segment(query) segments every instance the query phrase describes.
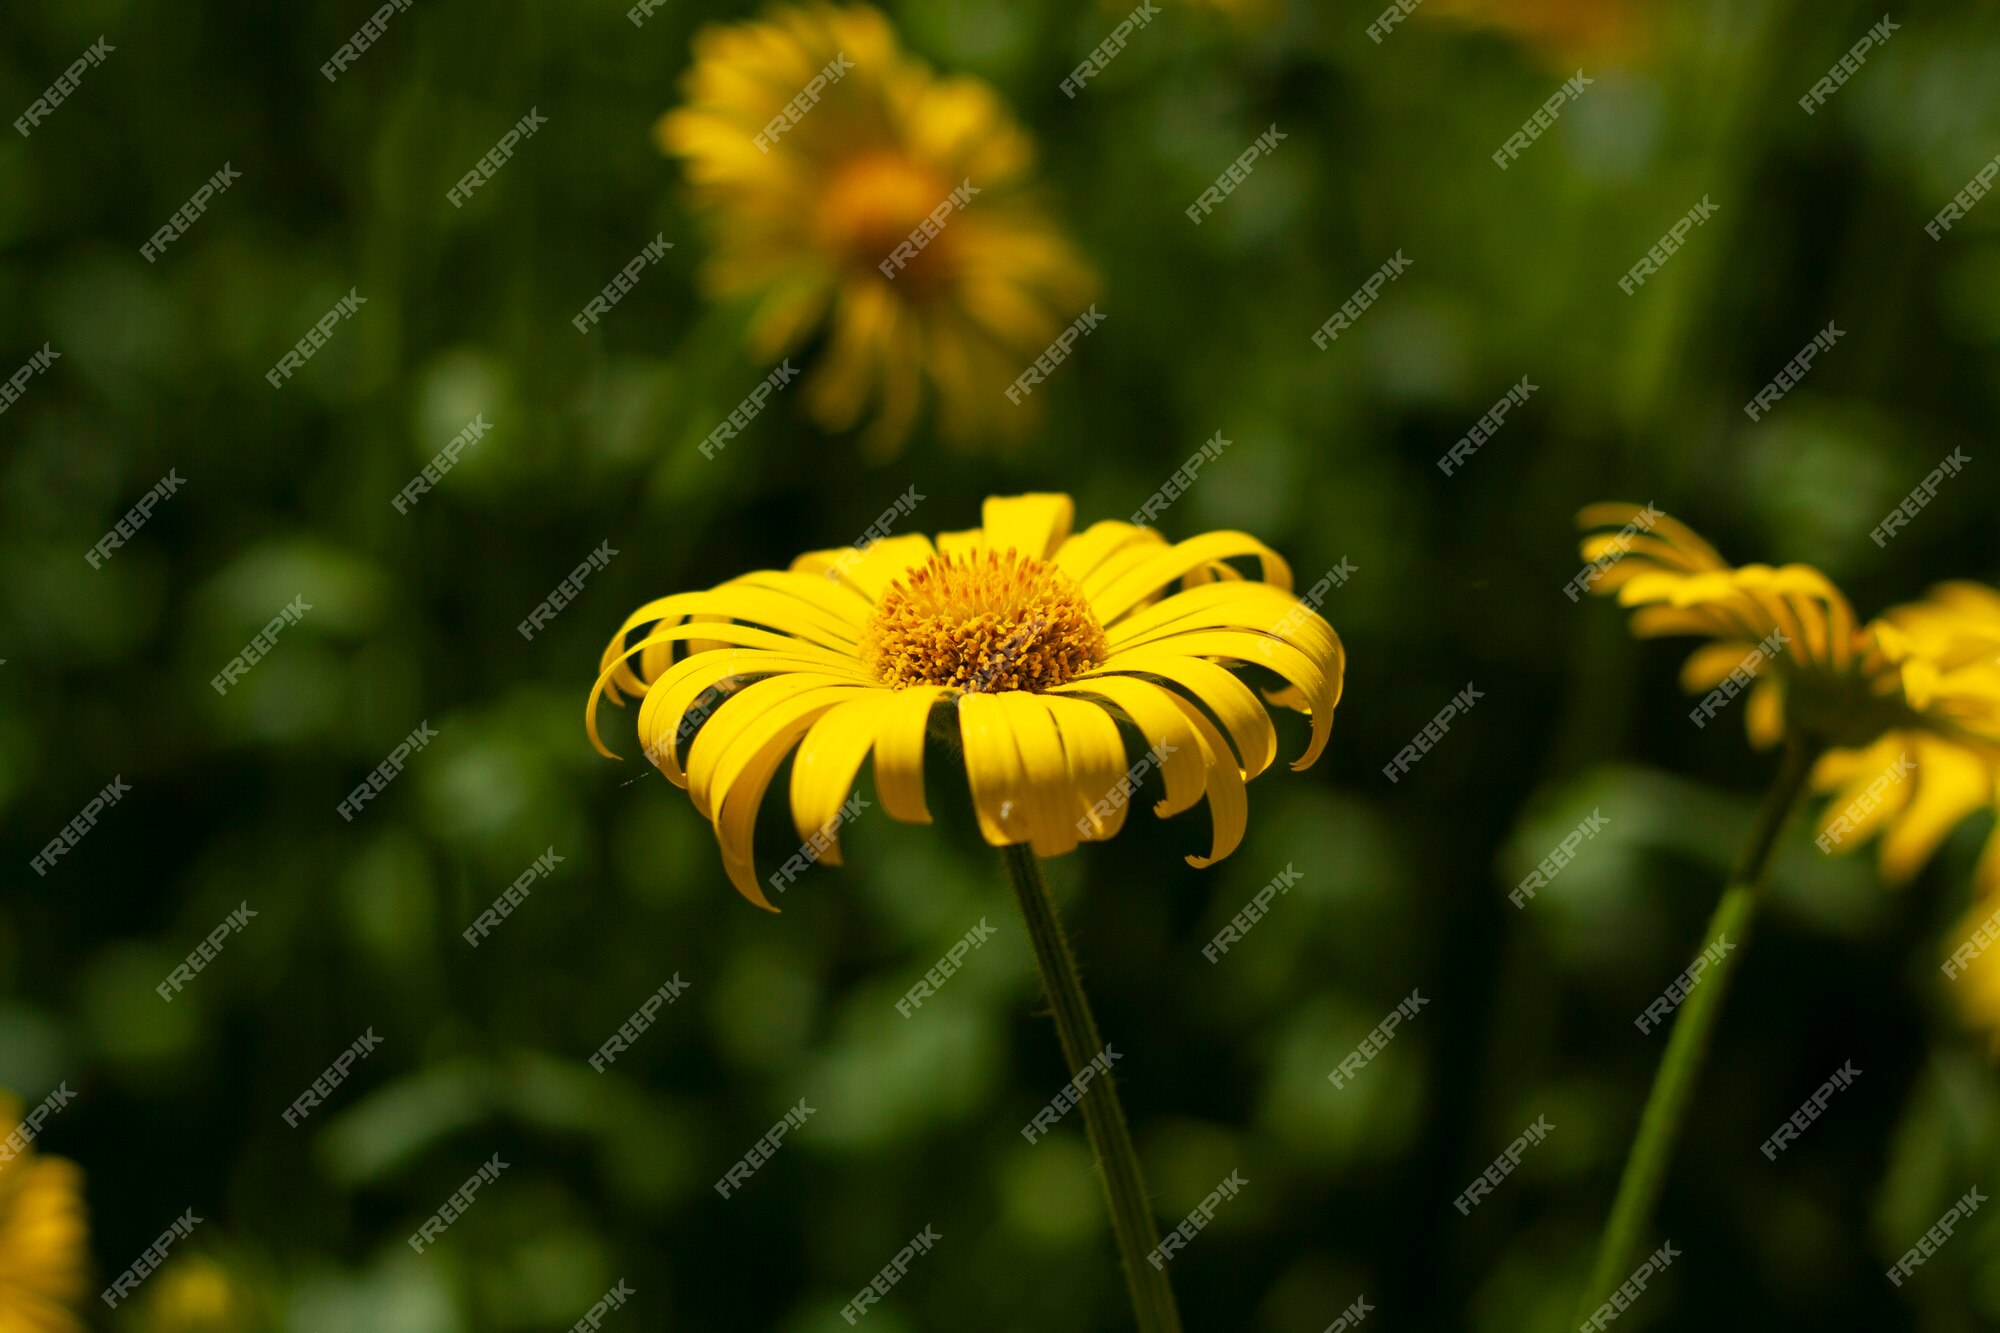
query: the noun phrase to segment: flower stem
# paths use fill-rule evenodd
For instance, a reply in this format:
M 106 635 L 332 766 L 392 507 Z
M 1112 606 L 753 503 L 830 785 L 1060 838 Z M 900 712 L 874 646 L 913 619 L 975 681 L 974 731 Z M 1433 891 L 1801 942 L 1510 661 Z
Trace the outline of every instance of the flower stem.
M 1147 1259 L 1159 1242 L 1139 1163 L 1110 1072 L 1099 1070 L 1080 1101 L 1086 1128 L 1098 1164 L 1138 1329 L 1143 1333 L 1180 1333 L 1181 1326 L 1172 1291 L 1163 1270 Z M 1003 848 L 1005 865 L 1029 935 L 1064 1055 L 1072 1077 L 1084 1070 L 1104 1050 L 1068 941 L 1036 858 L 1029 846 L 1019 845 Z
M 1656 1205 L 1690 1094 L 1703 1068 L 1715 1024 L 1749 931 L 1780 836 L 1806 789 L 1806 781 L 1819 752 L 1817 745 L 1794 738 L 1788 741 L 1781 766 L 1732 869 L 1727 888 L 1710 921 L 1703 947 L 1728 937 L 1733 947 L 1716 959 L 1680 1008 L 1644 1109 L 1577 1319 L 1587 1321 L 1607 1295 L 1629 1276 L 1629 1266 Z

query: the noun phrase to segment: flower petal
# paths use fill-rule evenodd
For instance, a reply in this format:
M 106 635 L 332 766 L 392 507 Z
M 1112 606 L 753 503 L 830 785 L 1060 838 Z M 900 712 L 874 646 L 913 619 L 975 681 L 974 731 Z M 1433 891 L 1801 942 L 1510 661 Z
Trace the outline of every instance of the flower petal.
M 983 505 L 982 526 L 991 547 L 1003 551 L 1010 548 L 1038 560 L 1047 558 L 1069 537 L 1074 521 L 1074 502 L 1069 495 L 1058 493 L 1030 493 L 1024 495 L 988 498 Z

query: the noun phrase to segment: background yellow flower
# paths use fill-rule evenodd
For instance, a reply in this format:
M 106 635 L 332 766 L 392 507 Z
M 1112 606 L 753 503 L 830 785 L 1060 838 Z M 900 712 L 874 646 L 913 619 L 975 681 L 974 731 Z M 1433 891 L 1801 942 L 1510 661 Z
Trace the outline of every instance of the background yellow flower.
M 79 1333 L 84 1327 L 74 1312 L 87 1281 L 87 1226 L 83 1202 L 81 1171 L 71 1161 L 39 1155 L 31 1145 L 0 1166 L 0 1329 L 10 1333 Z M 0 1093 L 0 1140 L 13 1132 L 21 1121 L 18 1100 Z
M 806 388 L 811 414 L 827 429 L 842 430 L 873 414 L 864 441 L 878 453 L 901 446 L 928 397 L 940 432 L 951 443 L 1020 435 L 1037 417 L 1034 402 L 1008 402 L 1004 389 L 1091 300 L 1096 279 L 1030 189 L 1033 146 L 992 89 L 973 77 L 940 77 L 901 48 L 891 24 L 872 7 L 775 7 L 764 20 L 704 28 L 696 35 L 684 106 L 661 118 L 655 131 L 662 150 L 683 159 L 697 208 L 711 215 L 714 251 L 702 274 L 712 295 L 751 300 L 751 354 L 764 360 L 800 349 L 819 331 L 826 336 Z

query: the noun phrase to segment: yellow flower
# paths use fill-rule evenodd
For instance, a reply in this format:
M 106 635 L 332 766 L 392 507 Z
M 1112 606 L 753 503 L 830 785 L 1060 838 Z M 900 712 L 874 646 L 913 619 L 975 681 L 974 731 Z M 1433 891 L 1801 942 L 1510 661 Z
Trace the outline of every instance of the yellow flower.
M 1820 752 L 1811 777 L 1814 789 L 1832 794 L 1818 820 L 1816 844 L 1829 853 L 1847 853 L 1877 838 L 1881 874 L 1891 886 L 1909 882 L 1963 818 L 1994 806 L 2000 794 L 2000 592 L 1971 582 L 1950 582 L 1861 626 L 1842 593 L 1818 571 L 1804 565 L 1731 567 L 1691 530 L 1649 507 L 1602 503 L 1579 514 L 1593 589 L 1632 607 L 1635 635 L 1692 634 L 1713 639 L 1689 658 L 1681 677 L 1689 691 L 1715 691 L 1748 680 L 1745 715 L 1752 742 L 1764 747 L 1795 733 Z M 1970 967 L 1962 1002 L 1971 1021 L 2000 1033 L 2000 952 Z M 1989 837 L 1974 877 L 1982 899 L 2000 895 L 2000 837 Z
M 1684 689 L 1698 694 L 1721 690 L 1690 715 L 1701 726 L 1746 687 L 1745 723 L 1753 744 L 1762 749 L 1793 733 L 1820 745 L 1863 745 L 1891 728 L 1922 723 L 1904 687 L 1907 657 L 1900 637 L 1876 623 L 1860 627 L 1846 597 L 1819 571 L 1803 564 L 1731 566 L 1691 529 L 1651 507 L 1616 502 L 1587 506 L 1578 516 L 1586 568 L 1579 581 L 1599 595 L 1616 593 L 1620 604 L 1635 608 L 1631 628 L 1637 636 L 1694 635 L 1713 640 L 1691 654 L 1680 675 Z
M 0 1329 L 10 1333 L 80 1333 L 83 1327 L 74 1310 L 86 1287 L 87 1235 L 80 1170 L 68 1160 L 40 1156 L 30 1146 L 0 1166 Z M 0 1093 L 0 1126 L 10 1135 L 19 1124 L 19 1102 Z
M 1072 536 L 1074 505 L 1064 494 L 988 498 L 979 530 L 906 536 L 799 556 L 788 571 L 751 572 L 706 591 L 672 595 L 639 608 L 606 648 L 586 713 L 594 745 L 598 697 L 643 696 L 637 731 L 649 757 L 713 822 L 730 880 L 751 902 L 771 910 L 752 865 L 751 836 L 760 799 L 786 755 L 796 749 L 789 796 L 805 859 L 840 864 L 837 826 L 860 767 L 872 751 L 879 804 L 894 820 L 930 823 L 923 782 L 923 744 L 933 708 L 953 702 L 975 814 L 985 841 L 1050 856 L 1117 834 L 1137 779 L 1156 768 L 1164 780 L 1163 819 L 1208 799 L 1214 830 L 1209 853 L 1186 858 L 1203 868 L 1235 849 L 1247 825 L 1245 782 L 1271 765 L 1278 742 L 1264 703 L 1223 662 L 1263 667 L 1285 682 L 1263 698 L 1311 717 L 1311 739 L 1294 768 L 1310 766 L 1325 747 L 1342 686 L 1345 655 L 1332 627 L 1293 594 L 1289 566 L 1248 534 L 1218 531 L 1170 545 L 1152 528 L 1106 520 Z M 1136 732 L 1138 756 L 1130 759 L 1120 723 Z M 1255 559 L 1261 579 L 1227 562 Z
M 971 77 L 941 78 L 901 49 L 890 23 L 872 7 L 775 7 L 765 19 L 699 30 L 682 106 L 660 119 L 655 134 L 663 150 L 684 160 L 697 207 L 712 216 L 716 241 L 703 278 L 714 296 L 754 300 L 749 335 L 753 355 L 769 360 L 799 348 L 824 328 L 824 353 L 806 388 L 810 410 L 822 427 L 845 430 L 874 409 L 866 443 L 878 453 L 893 450 L 906 438 L 928 389 L 941 433 L 953 443 L 1020 433 L 1031 421 L 1031 398 L 1013 406 L 1004 391 L 1091 300 L 1095 277 L 1029 190 L 1034 146 L 989 86 Z
M 1924 600 L 1888 610 L 1877 627 L 1892 651 L 1902 656 L 1906 693 L 1922 724 L 1894 728 L 1864 747 L 1831 751 L 1821 760 L 1813 778 L 1818 789 L 1836 791 L 1822 818 L 1822 838 L 1836 832 L 1850 846 L 1878 833 L 1882 875 L 1892 884 L 1906 883 L 1928 860 L 1944 837 L 1966 816 L 1993 805 L 2000 768 L 2000 593 L 1972 582 L 1954 582 L 1935 588 Z M 1989 840 L 1975 877 L 1983 893 L 2000 893 L 2000 838 Z

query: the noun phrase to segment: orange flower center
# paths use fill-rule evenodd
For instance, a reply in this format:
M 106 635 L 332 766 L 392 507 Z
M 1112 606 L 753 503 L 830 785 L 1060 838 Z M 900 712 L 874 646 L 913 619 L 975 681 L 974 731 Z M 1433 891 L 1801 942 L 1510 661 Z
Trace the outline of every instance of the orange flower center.
M 950 218 L 930 237 L 919 232 L 920 224 L 950 196 L 955 183 L 898 153 L 879 152 L 855 158 L 832 176 L 818 203 L 818 227 L 828 246 L 860 271 L 873 272 L 887 281 L 893 272 L 896 285 L 921 286 L 940 275 L 950 244 Z M 899 255 L 898 246 L 910 246 Z
M 859 650 L 864 667 L 892 689 L 921 684 L 945 685 L 972 692 L 1042 691 L 1065 683 L 1104 660 L 1109 650 L 1105 633 L 1078 586 L 1056 566 L 1009 551 L 987 550 L 964 556 L 936 556 L 890 585 L 860 637 Z

